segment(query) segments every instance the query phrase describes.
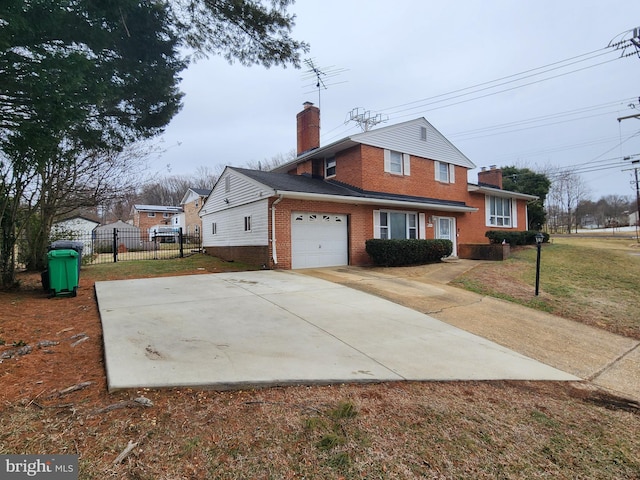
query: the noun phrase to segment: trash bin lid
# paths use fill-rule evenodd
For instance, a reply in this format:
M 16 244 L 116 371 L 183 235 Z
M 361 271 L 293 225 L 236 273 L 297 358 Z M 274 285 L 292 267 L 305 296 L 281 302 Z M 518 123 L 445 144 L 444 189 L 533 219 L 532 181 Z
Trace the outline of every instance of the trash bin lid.
M 48 258 L 52 258 L 71 257 L 78 258 L 79 254 L 77 251 L 69 249 L 62 249 L 58 250 L 51 250 L 48 254 Z
M 70 240 L 56 240 L 49 245 L 49 250 L 61 250 L 70 249 L 75 250 L 81 252 L 83 249 L 84 244 L 82 242 Z

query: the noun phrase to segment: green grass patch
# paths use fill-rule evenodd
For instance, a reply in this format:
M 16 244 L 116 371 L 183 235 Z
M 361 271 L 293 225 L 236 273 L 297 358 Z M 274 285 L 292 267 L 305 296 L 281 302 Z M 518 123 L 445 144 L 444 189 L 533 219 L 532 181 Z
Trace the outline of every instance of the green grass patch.
M 203 273 L 203 272 L 214 273 L 233 271 L 257 270 L 259 267 L 237 262 L 227 262 L 216 257 L 204 254 L 195 254 L 182 258 L 151 260 L 137 260 L 91 265 L 83 267 L 81 271 L 81 278 L 84 274 L 96 281 L 117 279 L 146 278 L 161 276 Z
M 616 333 L 640 339 L 640 304 L 637 300 L 637 292 L 640 285 L 640 248 L 634 248 L 632 240 L 626 240 L 596 239 L 584 241 L 563 238 L 542 246 L 540 268 L 540 294 L 537 298 L 534 293 L 537 251 L 535 247 L 515 249 L 507 261 L 481 265 L 452 282 L 473 292 L 506 300 L 606 329 Z

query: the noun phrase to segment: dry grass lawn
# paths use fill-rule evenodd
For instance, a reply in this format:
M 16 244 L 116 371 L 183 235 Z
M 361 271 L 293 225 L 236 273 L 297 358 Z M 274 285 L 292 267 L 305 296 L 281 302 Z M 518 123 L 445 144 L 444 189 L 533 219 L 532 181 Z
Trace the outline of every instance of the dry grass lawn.
M 243 268 L 198 255 L 188 259 L 125 263 L 83 268 L 78 297 L 48 299 L 40 289 L 38 275 L 22 275 L 22 290 L 0 293 L 0 353 L 5 357 L 0 364 L 0 454 L 72 453 L 80 456 L 80 479 L 391 479 L 426 478 L 430 479 L 613 478 L 627 479 L 640 478 L 640 410 L 636 403 L 595 390 L 585 383 L 521 382 L 466 382 L 396 383 L 275 388 L 224 392 L 188 389 L 126 391 L 110 394 L 106 390 L 100 323 L 92 286 L 96 280 L 172 274 L 197 274 Z M 113 463 L 130 442 L 135 446 L 121 462 Z

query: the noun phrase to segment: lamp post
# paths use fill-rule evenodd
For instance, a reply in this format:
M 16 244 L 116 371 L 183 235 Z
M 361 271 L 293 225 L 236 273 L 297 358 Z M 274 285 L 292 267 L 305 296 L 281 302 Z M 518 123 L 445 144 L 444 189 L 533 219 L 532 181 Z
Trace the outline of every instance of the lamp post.
M 535 236 L 535 238 L 537 249 L 536 275 L 535 295 L 538 296 L 539 292 L 540 267 L 541 251 L 541 247 L 544 237 L 543 233 L 538 232 Z

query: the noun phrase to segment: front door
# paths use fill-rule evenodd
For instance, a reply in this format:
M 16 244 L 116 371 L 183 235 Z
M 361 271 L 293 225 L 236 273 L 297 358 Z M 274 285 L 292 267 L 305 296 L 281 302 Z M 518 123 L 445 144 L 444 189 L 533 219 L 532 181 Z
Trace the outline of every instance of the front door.
M 435 228 L 435 239 L 442 239 L 449 240 L 452 242 L 453 246 L 452 256 L 457 256 L 456 230 L 455 223 L 455 218 L 451 217 L 436 217 Z

